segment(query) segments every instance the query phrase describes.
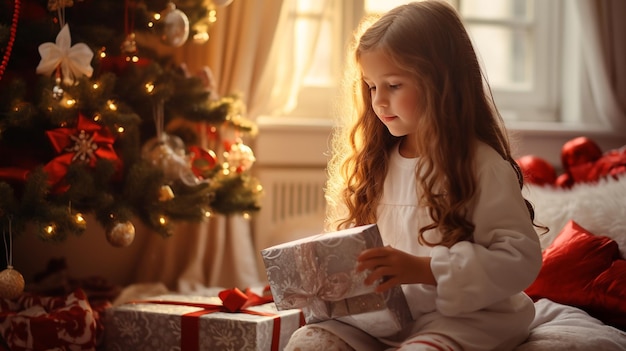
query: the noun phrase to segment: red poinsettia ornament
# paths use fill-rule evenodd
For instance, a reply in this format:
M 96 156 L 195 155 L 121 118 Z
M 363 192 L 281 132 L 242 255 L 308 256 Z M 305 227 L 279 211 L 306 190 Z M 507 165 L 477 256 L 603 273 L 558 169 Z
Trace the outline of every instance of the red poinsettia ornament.
M 49 183 L 52 187 L 57 186 L 67 173 L 67 169 L 73 162 L 81 162 L 90 166 L 94 167 L 98 159 L 105 159 L 110 160 L 115 163 L 118 170 L 121 166 L 121 161 L 114 150 L 113 145 L 115 141 L 115 137 L 110 133 L 108 129 L 88 119 L 79 113 L 77 124 L 75 128 L 59 128 L 45 132 L 58 155 L 43 168 L 49 174 Z M 65 190 L 68 186 L 62 186 Z

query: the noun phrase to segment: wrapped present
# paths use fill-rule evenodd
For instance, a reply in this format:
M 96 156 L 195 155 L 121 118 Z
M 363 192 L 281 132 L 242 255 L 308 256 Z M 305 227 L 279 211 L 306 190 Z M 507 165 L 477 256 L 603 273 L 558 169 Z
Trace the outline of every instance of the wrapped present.
M 83 289 L 77 289 L 63 296 L 44 296 L 27 292 L 14 300 L 0 299 L 0 334 L 12 351 L 43 350 L 79 350 L 83 351 L 96 350 L 98 346 L 99 335 L 102 331 L 99 311 L 92 308 Z
M 337 319 L 356 326 L 375 336 L 384 337 L 396 334 L 413 321 L 403 292 L 400 287 L 395 287 L 383 293 L 375 293 L 375 285 L 365 285 L 364 281 L 368 273 L 356 271 L 357 257 L 366 248 L 379 247 L 383 245 L 377 225 L 371 224 L 329 233 L 320 234 L 270 247 L 261 251 L 269 283 L 278 310 L 298 308 L 302 310 L 308 324 L 330 319 Z
M 213 351 L 230 350 L 279 351 L 284 348 L 292 333 L 304 323 L 300 309 L 278 311 L 271 299 L 266 299 L 252 293 L 248 290 L 245 294 L 237 289 L 223 291 L 216 297 L 181 295 L 177 294 L 161 295 L 152 299 L 131 302 L 108 309 L 105 318 L 105 347 L 107 351 L 177 350 L 186 351 L 209 350 Z

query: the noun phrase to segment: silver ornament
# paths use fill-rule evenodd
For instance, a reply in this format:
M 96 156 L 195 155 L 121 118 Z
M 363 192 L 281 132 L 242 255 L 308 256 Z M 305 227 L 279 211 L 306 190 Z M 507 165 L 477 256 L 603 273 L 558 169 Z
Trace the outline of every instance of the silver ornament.
M 177 9 L 176 8 L 175 4 L 170 2 L 162 17 L 161 21 L 163 21 L 163 28 L 161 37 L 161 41 L 165 44 L 175 47 L 181 47 L 187 40 L 190 32 L 189 25 L 189 21 L 187 15 L 183 12 Z

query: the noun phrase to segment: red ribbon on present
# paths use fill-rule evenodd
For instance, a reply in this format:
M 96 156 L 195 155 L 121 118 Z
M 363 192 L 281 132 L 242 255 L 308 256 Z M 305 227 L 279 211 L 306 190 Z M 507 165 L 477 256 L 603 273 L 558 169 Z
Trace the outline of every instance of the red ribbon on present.
M 272 296 L 260 296 L 247 289 L 245 293 L 236 288 L 221 291 L 218 295 L 224 304 L 220 305 L 179 301 L 157 300 L 149 300 L 135 301 L 132 303 L 147 303 L 186 306 L 201 308 L 201 310 L 182 315 L 181 320 L 181 350 L 190 351 L 195 351 L 199 350 L 199 316 L 216 312 L 235 313 L 243 313 L 261 316 L 274 317 L 274 321 L 271 349 L 273 351 L 278 351 L 280 334 L 280 317 L 274 314 L 250 310 L 246 307 L 262 305 L 273 301 Z

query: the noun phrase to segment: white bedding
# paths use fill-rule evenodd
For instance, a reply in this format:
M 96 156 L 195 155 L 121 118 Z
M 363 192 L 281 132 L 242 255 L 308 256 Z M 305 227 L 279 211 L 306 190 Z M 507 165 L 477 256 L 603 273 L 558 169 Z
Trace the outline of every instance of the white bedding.
M 531 327 L 531 332 L 527 341 L 518 347 L 514 351 L 601 351 L 626 351 L 626 333 L 616 328 L 606 325 L 597 319 L 592 317 L 580 309 L 570 306 L 556 303 L 547 299 L 540 299 L 535 303 L 536 309 L 536 316 Z

